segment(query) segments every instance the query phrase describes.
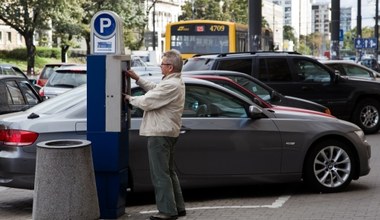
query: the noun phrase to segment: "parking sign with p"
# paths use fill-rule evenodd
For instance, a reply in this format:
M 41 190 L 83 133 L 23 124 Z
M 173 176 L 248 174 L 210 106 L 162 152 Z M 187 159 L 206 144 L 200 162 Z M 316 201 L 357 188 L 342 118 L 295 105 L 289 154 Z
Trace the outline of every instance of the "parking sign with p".
M 120 47 L 117 45 L 123 45 L 123 37 L 122 33 L 116 33 L 119 29 L 118 26 L 122 25 L 122 22 L 118 16 L 118 15 L 111 11 L 105 11 L 101 11 L 94 15 L 91 24 L 92 25 L 91 32 L 91 42 L 92 46 L 91 54 L 120 54 L 122 51 L 117 51 Z

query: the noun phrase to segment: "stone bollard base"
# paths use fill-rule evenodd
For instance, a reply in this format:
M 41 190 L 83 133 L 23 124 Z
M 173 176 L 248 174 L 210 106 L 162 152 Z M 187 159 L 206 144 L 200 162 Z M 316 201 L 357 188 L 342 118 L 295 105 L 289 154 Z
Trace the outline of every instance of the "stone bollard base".
M 34 190 L 33 209 L 33 219 L 37 220 L 52 219 L 58 220 L 63 219 L 81 220 L 86 219 L 99 219 L 100 215 L 91 150 L 91 141 L 83 140 L 67 139 L 69 140 L 55 140 L 38 143 L 36 165 L 36 170 Z

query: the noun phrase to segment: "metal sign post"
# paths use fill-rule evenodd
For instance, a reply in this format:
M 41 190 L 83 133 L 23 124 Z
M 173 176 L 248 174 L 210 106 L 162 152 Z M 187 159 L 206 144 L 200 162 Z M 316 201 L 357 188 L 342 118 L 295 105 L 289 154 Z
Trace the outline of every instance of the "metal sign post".
M 126 115 L 130 115 L 125 108 L 122 94 L 125 90 L 125 82 L 122 71 L 130 66 L 130 55 L 124 55 L 123 32 L 123 22 L 117 14 L 111 11 L 98 11 L 91 20 L 91 54 L 87 58 L 87 139 L 92 142 L 92 149 L 96 182 L 100 211 L 100 217 L 103 219 L 115 219 L 125 213 L 126 195 L 126 191 L 128 180 L 128 129 L 126 121 Z

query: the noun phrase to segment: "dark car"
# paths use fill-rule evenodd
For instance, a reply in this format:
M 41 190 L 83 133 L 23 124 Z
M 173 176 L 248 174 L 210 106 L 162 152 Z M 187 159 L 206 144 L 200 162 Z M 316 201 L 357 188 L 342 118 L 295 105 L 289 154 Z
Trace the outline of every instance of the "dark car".
M 340 75 L 349 77 L 358 78 L 362 78 L 372 80 L 376 80 L 377 77 L 380 77 L 380 74 L 374 70 L 371 69 L 363 65 L 358 64 L 353 61 L 347 60 L 323 60 L 325 61 L 320 61 L 320 62 L 334 70 L 338 70 Z
M 377 61 L 376 59 L 372 58 L 364 58 L 360 60 L 360 64 L 365 66 L 378 72 L 380 72 L 380 65 Z
M 181 133 L 177 144 L 175 165 L 183 188 L 208 187 L 265 183 L 276 183 L 305 181 L 311 188 L 319 192 L 334 192 L 343 190 L 352 181 L 370 172 L 369 159 L 371 155 L 370 146 L 365 139 L 363 131 L 356 125 L 319 112 L 307 110 L 303 112 L 293 111 L 291 107 L 287 109 L 277 109 L 259 98 L 258 104 L 230 90 L 211 82 L 189 77 L 183 77 L 186 87 L 186 94 Z M 42 141 L 50 141 L 56 139 L 86 139 L 87 115 L 87 88 L 83 85 L 42 103 L 26 111 L 0 117 L 0 185 L 10 187 L 33 188 L 36 158 L 36 144 Z M 129 151 L 128 184 L 132 191 L 153 190 L 150 178 L 146 138 L 139 135 L 139 129 L 142 119 L 142 109 L 132 108 L 129 135 Z M 142 89 L 132 84 L 132 95 L 137 96 L 145 93 Z M 151 78 L 157 83 L 162 77 Z
M 0 75 L 0 114 L 4 114 L 14 112 L 22 111 L 27 109 L 43 101 L 42 99 L 29 81 L 22 76 L 6 75 Z
M 33 85 L 34 89 L 38 92 L 40 89 L 42 87 L 36 84 L 36 80 L 28 77 L 20 68 L 14 65 L 10 64 L 0 64 L 0 75 L 10 75 L 19 76 L 24 78 L 30 82 Z
M 185 61 L 183 71 L 200 70 L 229 70 L 242 72 L 252 76 L 267 84 L 279 92 L 285 95 L 297 97 L 316 102 L 329 108 L 332 114 L 338 118 L 350 121 L 362 128 L 364 132 L 368 134 L 378 132 L 380 128 L 380 82 L 378 81 L 346 77 L 341 76 L 315 59 L 293 52 L 248 52 L 244 53 L 233 53 L 206 55 L 197 55 Z
M 313 102 L 307 100 L 289 96 L 285 96 L 275 90 L 264 83 L 260 81 L 249 75 L 242 73 L 233 71 L 213 70 L 205 70 L 203 71 L 184 71 L 183 74 L 184 76 L 191 75 L 198 75 L 202 76 L 206 75 L 215 76 L 221 76 L 226 77 L 230 79 L 246 89 L 246 90 L 257 95 L 262 99 L 274 105 L 285 106 L 300 108 L 308 109 L 312 110 L 326 113 L 331 114 L 330 110 L 326 107 L 317 103 Z M 208 80 L 223 86 L 228 86 L 226 81 L 216 78 L 210 78 L 209 76 Z

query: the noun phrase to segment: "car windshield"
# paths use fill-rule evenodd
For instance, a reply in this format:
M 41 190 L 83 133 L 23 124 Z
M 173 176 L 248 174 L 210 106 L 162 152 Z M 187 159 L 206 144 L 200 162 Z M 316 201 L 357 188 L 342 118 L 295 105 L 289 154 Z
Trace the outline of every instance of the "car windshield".
M 83 85 L 79 87 L 71 90 L 51 99 L 49 99 L 27 110 L 27 112 L 38 114 L 55 114 L 63 111 L 77 105 L 77 104 L 81 103 L 86 102 L 87 98 L 86 91 L 86 85 Z
M 3 75 L 14 75 L 18 76 L 25 77 L 25 74 L 19 69 L 15 67 L 11 66 L 0 66 L 0 74 Z
M 70 71 L 57 71 L 53 74 L 52 74 L 47 83 L 46 86 L 57 87 L 69 87 L 73 88 L 81 85 L 85 83 L 86 83 L 86 76 L 85 72 L 80 72 L 74 71 L 76 72 Z

